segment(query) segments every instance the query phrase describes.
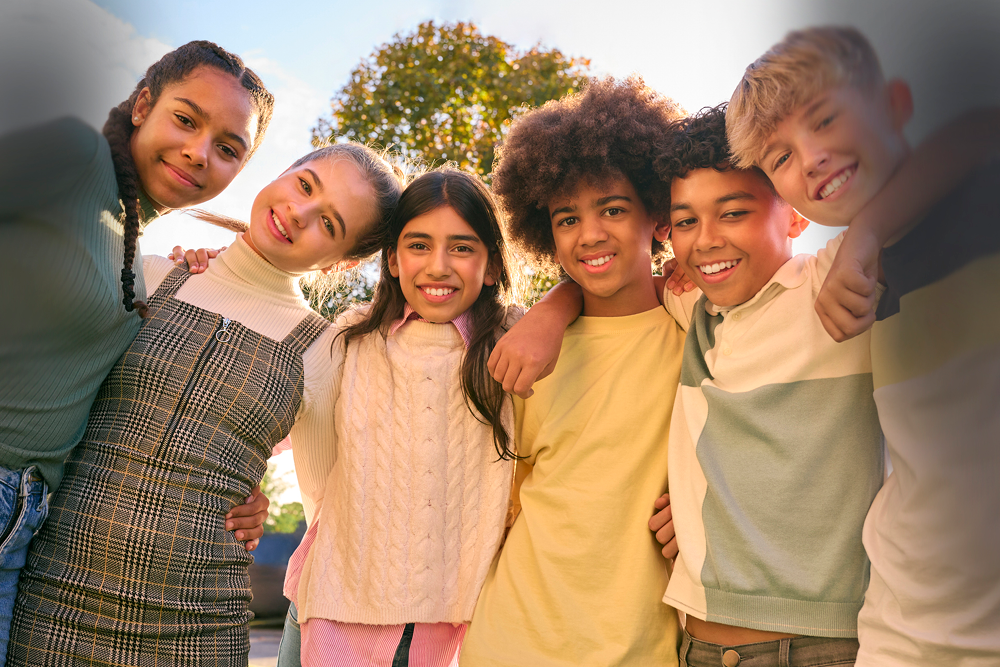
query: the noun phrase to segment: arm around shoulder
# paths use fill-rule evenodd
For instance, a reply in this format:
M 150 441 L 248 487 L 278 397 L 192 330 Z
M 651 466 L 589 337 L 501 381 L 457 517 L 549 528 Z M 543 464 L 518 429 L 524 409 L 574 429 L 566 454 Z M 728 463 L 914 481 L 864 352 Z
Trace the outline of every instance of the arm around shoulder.
M 582 312 L 582 292 L 579 286 L 571 281 L 562 281 L 554 287 L 519 320 L 497 343 L 489 359 L 488 366 L 494 379 L 502 384 L 505 391 L 526 398 L 533 394 L 531 387 L 536 381 L 549 375 L 555 367 L 561 347 L 563 335 L 566 329 Z

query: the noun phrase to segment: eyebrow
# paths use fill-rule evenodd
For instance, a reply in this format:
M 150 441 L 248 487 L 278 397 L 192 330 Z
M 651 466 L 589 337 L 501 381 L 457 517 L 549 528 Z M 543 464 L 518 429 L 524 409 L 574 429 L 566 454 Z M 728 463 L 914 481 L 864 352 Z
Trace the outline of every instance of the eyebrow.
M 622 201 L 632 203 L 633 200 L 628 196 L 617 194 L 613 194 L 597 199 L 595 204 L 599 206 L 605 205 L 613 201 Z M 572 213 L 577 209 L 573 204 L 555 209 L 550 213 L 550 219 L 555 217 L 558 213 Z
M 193 112 L 200 116 L 207 121 L 210 120 L 210 115 L 196 103 L 190 99 L 179 97 L 175 97 L 174 99 L 185 104 L 191 108 Z M 240 144 L 245 151 L 249 149 L 249 144 L 242 136 L 229 130 L 224 130 L 223 135 Z
M 809 118 L 816 113 L 816 111 L 828 101 L 829 95 L 823 95 L 807 107 L 803 115 L 804 117 Z M 760 154 L 758 162 L 762 162 L 775 148 L 775 145 L 779 142 L 773 142 L 766 145 Z
M 744 191 L 733 191 L 716 199 L 714 204 L 723 204 L 731 201 L 748 200 L 756 200 L 757 198 L 751 193 Z M 671 204 L 670 213 L 681 210 L 693 210 L 693 206 L 685 202 Z

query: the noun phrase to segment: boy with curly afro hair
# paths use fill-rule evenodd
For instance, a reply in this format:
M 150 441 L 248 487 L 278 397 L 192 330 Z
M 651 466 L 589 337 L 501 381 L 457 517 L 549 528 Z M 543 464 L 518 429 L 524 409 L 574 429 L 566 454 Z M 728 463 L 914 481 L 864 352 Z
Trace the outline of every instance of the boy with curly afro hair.
M 598 80 L 581 93 L 548 104 L 517 119 L 500 151 L 493 189 L 510 220 L 511 235 L 539 266 L 558 264 L 582 289 L 583 313 L 561 336 L 560 363 L 527 400 L 515 399 L 521 510 L 484 584 L 461 655 L 462 667 L 502 666 L 676 665 L 679 633 L 677 613 L 659 600 L 668 579 L 668 566 L 646 529 L 652 501 L 665 491 L 667 480 L 666 442 L 670 423 L 669 407 L 679 377 L 683 330 L 660 305 L 652 274 L 653 260 L 667 234 L 668 184 L 662 183 L 654 167 L 655 149 L 669 139 L 681 109 L 634 77 L 624 81 Z

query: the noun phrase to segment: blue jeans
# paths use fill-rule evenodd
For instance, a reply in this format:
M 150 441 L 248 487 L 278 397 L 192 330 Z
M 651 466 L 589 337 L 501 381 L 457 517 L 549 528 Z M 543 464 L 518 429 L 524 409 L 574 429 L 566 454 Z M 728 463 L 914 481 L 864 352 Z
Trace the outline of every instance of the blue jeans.
M 282 635 L 278 648 L 277 667 L 301 667 L 301 630 L 297 618 L 297 610 L 293 602 L 291 603 L 286 617 Z
M 19 574 L 25 563 L 28 549 L 31 540 L 48 515 L 47 485 L 33 466 L 23 470 L 14 471 L 0 466 L 0 526 L 4 527 L 0 537 L 0 667 L 5 665 L 14 604 L 17 595 Z

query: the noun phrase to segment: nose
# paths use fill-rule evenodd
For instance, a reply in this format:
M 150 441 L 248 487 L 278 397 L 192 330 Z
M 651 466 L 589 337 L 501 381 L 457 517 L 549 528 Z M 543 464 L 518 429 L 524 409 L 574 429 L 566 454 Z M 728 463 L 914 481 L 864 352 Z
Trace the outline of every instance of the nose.
M 208 158 L 212 143 L 211 137 L 204 133 L 197 133 L 189 139 L 189 140 L 184 146 L 182 153 L 192 166 L 203 168 L 207 166 Z
M 720 228 L 717 222 L 710 220 L 705 221 L 700 221 L 697 228 L 697 232 L 694 245 L 695 250 L 704 252 L 716 249 L 723 246 L 726 243 L 720 233 Z
M 803 169 L 807 175 L 813 175 L 825 168 L 830 163 L 830 154 L 826 147 L 815 141 L 803 141 L 800 150 Z
M 608 235 L 603 223 L 603 219 L 598 215 L 588 215 L 583 217 L 579 223 L 581 227 L 580 238 L 580 244 L 588 246 L 592 246 L 607 240 Z
M 429 256 L 426 270 L 429 277 L 442 278 L 449 276 L 451 272 L 449 257 L 446 247 L 441 247 L 433 250 Z
M 288 204 L 288 216 L 291 222 L 302 229 L 313 220 L 320 220 L 319 207 L 311 201 L 300 202 L 290 201 Z

